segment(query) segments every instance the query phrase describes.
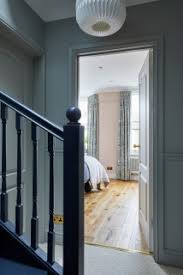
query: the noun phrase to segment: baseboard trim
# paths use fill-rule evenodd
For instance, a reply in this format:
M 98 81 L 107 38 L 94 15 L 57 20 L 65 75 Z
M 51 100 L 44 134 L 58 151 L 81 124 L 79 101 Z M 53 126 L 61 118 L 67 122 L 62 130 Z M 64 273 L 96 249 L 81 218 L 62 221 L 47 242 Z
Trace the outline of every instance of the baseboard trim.
M 153 255 L 152 253 L 143 251 L 136 250 L 126 249 L 118 247 L 110 246 L 112 245 L 107 245 L 100 243 L 96 243 L 86 242 L 85 240 L 85 244 L 88 245 L 98 247 L 110 249 L 113 249 L 119 251 L 131 253 L 137 253 L 145 255 Z

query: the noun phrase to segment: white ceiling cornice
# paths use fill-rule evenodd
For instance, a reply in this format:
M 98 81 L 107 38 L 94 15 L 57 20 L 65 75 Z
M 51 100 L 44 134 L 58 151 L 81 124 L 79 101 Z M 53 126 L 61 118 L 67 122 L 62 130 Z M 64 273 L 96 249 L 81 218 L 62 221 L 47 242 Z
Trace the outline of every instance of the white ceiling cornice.
M 75 16 L 75 1 L 77 0 L 24 0 L 42 19 L 43 21 L 47 22 L 61 19 L 70 18 Z M 128 6 L 130 6 L 142 4 L 155 1 L 160 1 L 158 0 L 126 0 L 127 7 Z

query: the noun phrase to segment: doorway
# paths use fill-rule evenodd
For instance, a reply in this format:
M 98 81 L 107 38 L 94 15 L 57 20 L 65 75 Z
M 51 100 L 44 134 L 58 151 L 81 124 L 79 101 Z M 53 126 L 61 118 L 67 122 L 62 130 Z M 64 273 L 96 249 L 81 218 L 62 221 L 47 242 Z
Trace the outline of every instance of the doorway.
M 121 249 L 136 250 L 143 252 L 153 252 L 153 230 L 152 226 L 153 208 L 153 184 L 152 180 L 153 170 L 153 149 L 152 130 L 153 121 L 151 116 L 153 107 L 152 102 L 153 83 L 152 74 L 152 61 L 153 51 L 149 47 L 148 49 L 113 52 L 108 52 L 83 55 L 78 58 L 78 86 L 79 96 L 78 104 L 82 112 L 82 118 L 81 122 L 85 127 L 85 163 L 89 172 L 89 179 L 85 181 L 85 241 L 89 243 L 113 247 Z M 93 174 L 96 169 L 102 174 L 102 178 L 95 181 Z

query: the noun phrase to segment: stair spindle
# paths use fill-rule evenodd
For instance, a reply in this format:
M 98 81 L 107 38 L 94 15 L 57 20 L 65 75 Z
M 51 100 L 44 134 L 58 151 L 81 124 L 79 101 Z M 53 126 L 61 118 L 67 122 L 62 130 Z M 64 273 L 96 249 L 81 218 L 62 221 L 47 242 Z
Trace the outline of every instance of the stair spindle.
M 16 115 L 16 121 L 17 139 L 17 191 L 16 208 L 15 212 L 16 216 L 16 227 L 15 225 L 16 232 L 19 236 L 23 234 L 23 211 L 22 196 L 21 192 L 22 188 L 22 148 L 21 143 L 22 125 L 22 117 L 17 112 Z
M 8 197 L 7 188 L 6 175 L 7 171 L 6 164 L 7 166 L 6 159 L 6 131 L 8 115 L 8 107 L 3 103 L 1 103 L 1 111 L 2 129 L 2 182 L 1 201 L 1 219 L 3 222 L 7 222 L 8 220 Z
M 53 135 L 48 133 L 48 144 L 49 160 L 50 164 L 49 185 L 49 223 L 48 242 L 48 261 L 51 265 L 52 264 L 55 262 L 55 240 L 54 223 L 54 219 L 53 221 L 54 215 L 54 159 L 53 140 Z
M 32 210 L 31 229 L 31 246 L 35 251 L 38 247 L 38 227 L 39 221 L 37 207 L 37 180 L 38 162 L 38 129 L 36 125 L 37 124 L 32 123 L 32 134 L 33 152 L 33 206 Z

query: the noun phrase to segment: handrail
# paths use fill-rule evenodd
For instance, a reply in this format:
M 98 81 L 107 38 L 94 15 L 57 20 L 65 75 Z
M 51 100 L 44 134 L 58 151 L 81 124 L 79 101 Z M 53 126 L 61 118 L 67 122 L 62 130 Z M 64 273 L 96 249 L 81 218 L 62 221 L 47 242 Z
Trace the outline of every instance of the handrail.
M 83 187 L 84 177 L 84 128 L 79 122 L 81 115 L 81 111 L 75 107 L 71 107 L 67 110 L 66 115 L 68 122 L 64 127 L 63 130 L 46 119 L 4 93 L 0 91 L 0 119 L 2 124 L 1 139 L 2 152 L 1 156 L 2 168 L 2 177 L 0 199 L 1 208 L 0 219 L 0 230 L 2 234 L 0 242 L 2 238 L 3 247 L 13 239 L 12 249 L 11 253 L 4 251 L 2 255 L 6 258 L 10 258 L 13 260 L 22 261 L 27 264 L 35 264 L 45 270 L 50 274 L 63 274 L 63 268 L 56 265 L 55 260 L 55 232 L 54 219 L 55 193 L 54 189 L 55 183 L 54 175 L 55 159 L 54 136 L 61 140 L 64 138 L 63 151 L 63 182 L 64 186 L 63 190 L 64 206 L 64 235 L 63 266 L 65 275 L 84 275 L 84 219 L 83 215 L 84 211 L 84 191 Z M 49 205 L 48 214 L 49 216 L 47 238 L 47 260 L 39 249 L 39 227 L 38 206 L 39 158 L 39 149 L 38 144 L 39 135 L 38 126 L 47 131 L 48 168 L 49 172 L 48 180 L 49 184 Z M 22 145 L 22 137 L 23 126 L 21 122 L 23 117 L 31 121 L 31 127 L 32 159 L 32 165 L 30 162 L 32 173 L 32 214 L 30 217 L 31 230 L 30 243 L 25 242 L 23 231 L 24 225 L 23 212 L 24 214 L 24 207 L 22 189 L 22 152 L 24 149 Z M 13 225 L 13 230 L 9 231 L 7 224 L 9 219 L 8 212 L 9 206 L 8 202 L 7 165 L 7 149 L 9 145 L 7 136 L 8 108 L 13 109 L 16 113 L 15 125 L 12 127 L 16 129 L 17 143 L 17 147 L 16 154 L 17 158 L 16 177 L 15 227 Z M 18 248 L 20 251 L 20 255 L 15 254 Z M 5 229 L 4 235 L 2 229 L 2 224 Z
M 34 123 L 41 128 L 52 134 L 54 136 L 61 140 L 65 139 L 64 138 L 64 132 L 62 128 L 51 122 L 42 116 L 38 114 L 29 108 L 22 104 L 17 101 L 1 91 L 0 92 L 0 101 L 4 103 L 4 104 L 8 106 L 16 112 L 18 113 L 29 120 Z

